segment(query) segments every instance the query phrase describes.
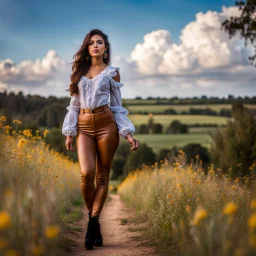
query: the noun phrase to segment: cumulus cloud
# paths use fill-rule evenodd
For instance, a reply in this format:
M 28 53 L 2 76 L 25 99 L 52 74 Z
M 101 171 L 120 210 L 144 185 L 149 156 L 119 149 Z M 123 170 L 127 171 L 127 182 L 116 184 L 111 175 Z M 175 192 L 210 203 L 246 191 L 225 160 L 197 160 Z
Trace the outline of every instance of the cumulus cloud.
M 64 70 L 67 66 L 67 62 L 61 59 L 54 50 L 49 50 L 46 55 L 46 56 L 41 59 L 36 59 L 35 61 L 27 60 L 23 61 L 17 65 L 10 59 L 0 60 L 0 75 L 2 82 L 12 82 L 16 83 L 20 81 L 25 82 L 32 82 L 36 85 L 36 82 L 46 82 L 50 78 L 54 78 L 55 74 Z
M 181 30 L 180 43 L 175 43 L 172 38 L 171 32 L 161 29 L 153 31 L 144 36 L 143 41 L 136 45 L 128 58 L 117 56 L 113 58 L 111 65 L 121 67 L 121 79 L 126 85 L 121 92 L 125 97 L 146 96 L 160 96 L 183 95 L 192 96 L 201 94 L 214 94 L 219 96 L 230 93 L 239 95 L 244 94 L 248 91 L 248 95 L 256 93 L 255 81 L 256 83 L 255 68 L 251 66 L 248 59 L 255 51 L 249 43 L 246 47 L 243 40 L 238 35 L 230 39 L 227 33 L 221 29 L 221 22 L 232 16 L 239 16 L 239 11 L 237 7 L 222 7 L 222 12 L 210 11 L 197 13 L 194 20 L 189 23 Z M 16 65 L 11 59 L 0 60 L 0 90 L 7 88 L 16 91 L 21 89 L 26 93 L 38 93 L 44 95 L 68 95 L 65 90 L 69 87 L 71 68 L 70 63 L 60 58 L 55 50 L 49 50 L 44 58 L 33 61 L 27 59 Z
M 195 20 L 186 25 L 182 30 L 180 38 L 181 43 L 177 44 L 172 41 L 170 32 L 166 30 L 159 30 L 146 34 L 143 42 L 136 45 L 130 56 L 133 61 L 136 62 L 139 72 L 146 75 L 155 74 L 179 74 L 202 73 L 207 70 L 218 69 L 234 70 L 236 66 L 249 66 L 248 58 L 253 52 L 252 46 L 245 47 L 244 40 L 237 36 L 231 39 L 225 31 L 221 29 L 221 23 L 231 16 L 238 16 L 240 12 L 237 7 L 229 7 L 229 8 L 222 6 L 222 12 L 210 11 L 204 13 L 200 12 L 195 15 Z
M 15 92 L 22 90 L 26 93 L 32 93 L 43 94 L 47 95 L 51 93 L 60 93 L 60 89 L 64 92 L 66 88 L 63 87 L 68 87 L 67 80 L 69 83 L 69 73 L 68 72 L 70 68 L 68 62 L 60 58 L 57 53 L 53 50 L 49 50 L 43 58 L 39 60 L 39 58 L 34 61 L 30 60 L 25 60 L 17 64 L 11 59 L 0 60 L 0 80 L 1 78 L 0 90 L 7 89 L 11 90 Z

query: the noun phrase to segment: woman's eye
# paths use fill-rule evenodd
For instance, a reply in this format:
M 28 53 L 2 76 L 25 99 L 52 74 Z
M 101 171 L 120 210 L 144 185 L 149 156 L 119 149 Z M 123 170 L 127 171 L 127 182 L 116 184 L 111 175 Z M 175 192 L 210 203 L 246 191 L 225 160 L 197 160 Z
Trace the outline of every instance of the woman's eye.
M 97 43 L 101 44 L 104 42 L 101 41 Z M 88 43 L 91 44 L 93 44 L 93 42 Z

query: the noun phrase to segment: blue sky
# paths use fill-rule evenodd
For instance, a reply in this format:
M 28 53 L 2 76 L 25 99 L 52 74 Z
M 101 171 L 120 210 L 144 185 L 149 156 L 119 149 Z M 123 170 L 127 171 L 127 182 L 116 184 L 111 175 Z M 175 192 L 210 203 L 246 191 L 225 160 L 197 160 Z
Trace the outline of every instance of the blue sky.
M 75 50 L 79 45 L 88 31 L 94 28 L 103 29 L 109 36 L 112 43 L 113 54 L 124 56 L 128 55 L 136 43 L 142 40 L 143 35 L 153 30 L 164 29 L 171 31 L 174 41 L 179 42 L 180 30 L 189 22 L 194 19 L 195 12 L 213 10 L 220 11 L 222 5 L 233 5 L 235 1 L 214 1 L 186 0 L 172 1 L 168 0 L 150 1 L 131 1 L 113 0 L 104 1 L 100 0 L 96 1 L 78 1 L 57 0 L 53 1 L 47 0 L 35 1 L 22 0 L 24 1 L 0 0 L 1 37 L 0 58 L 12 58 L 16 63 L 28 58 L 33 59 L 39 58 L 44 56 L 48 49 L 56 49 L 61 56 L 67 60 L 71 60 Z
M 55 51 L 60 58 L 70 63 L 75 52 L 81 44 L 85 36 L 91 29 L 95 28 L 102 29 L 109 37 L 112 49 L 112 56 L 117 56 L 112 63 L 119 66 L 128 58 L 138 44 L 143 44 L 144 36 L 158 30 L 168 30 L 171 36 L 172 44 L 182 44 L 180 37 L 182 29 L 188 24 L 195 21 L 195 15 L 200 12 L 205 13 L 209 11 L 221 13 L 223 6 L 234 6 L 234 1 L 209 1 L 191 0 L 169 1 L 165 0 L 135 1 L 130 0 L 122 1 L 104 1 L 100 0 L 96 1 L 73 1 L 59 0 L 51 1 L 47 0 L 41 1 L 34 1 L 0 0 L 0 62 L 10 58 L 16 66 L 23 61 L 29 60 L 33 62 L 37 59 L 43 59 L 49 50 Z M 24 88 L 15 86 L 14 82 L 4 79 L 4 83 L 7 88 Z M 157 74 L 144 73 L 140 71 L 136 73 L 136 77 L 146 78 L 147 75 L 160 75 L 161 71 Z M 198 88 L 198 94 L 202 93 L 212 95 L 212 90 L 203 89 Z M 126 89 L 124 91 L 128 97 L 133 97 L 136 95 L 131 92 L 134 88 Z M 237 87 L 237 94 L 241 94 L 246 95 L 246 92 Z M 249 85 L 245 85 L 251 92 L 255 93 L 254 89 Z M 156 89 L 151 89 L 149 95 L 157 93 Z M 59 95 L 63 95 L 63 93 L 56 90 L 54 94 Z M 144 64 L 135 60 L 137 67 Z M 127 74 L 124 78 L 129 83 L 130 79 Z M 229 91 L 223 91 L 222 95 L 227 95 Z M 123 65 L 123 72 L 126 72 L 126 65 Z M 194 90 L 194 94 L 189 93 L 186 95 L 198 95 Z M 141 97 L 140 91 L 135 94 Z M 122 62 L 114 61 L 121 58 Z M 43 89 L 42 94 L 47 94 Z M 134 74 L 131 70 L 128 74 Z M 170 92 L 168 96 L 172 96 L 171 90 Z M 159 96 L 165 94 L 164 91 Z M 150 84 L 154 84 L 151 80 Z M 160 89 L 164 90 L 164 86 Z

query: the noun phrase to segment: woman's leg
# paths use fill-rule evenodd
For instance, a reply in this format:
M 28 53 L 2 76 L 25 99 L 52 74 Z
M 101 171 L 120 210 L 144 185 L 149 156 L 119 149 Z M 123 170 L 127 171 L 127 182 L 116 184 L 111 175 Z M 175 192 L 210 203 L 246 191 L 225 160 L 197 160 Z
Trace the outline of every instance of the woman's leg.
M 110 172 L 115 152 L 119 144 L 119 140 L 120 140 L 118 132 L 115 124 L 110 126 L 112 131 L 100 137 L 97 141 L 97 156 L 96 163 L 97 161 L 96 178 L 96 184 L 97 184 L 92 211 L 92 216 L 96 216 L 99 217 L 106 199 L 108 191 L 109 179 Z
M 79 165 L 80 163 L 81 181 L 80 186 L 84 201 L 88 210 L 88 211 L 92 212 L 92 209 L 95 192 L 95 187 L 94 182 L 96 170 L 96 144 L 95 139 L 94 139 L 87 135 L 80 132 L 77 136 L 77 140 L 76 142 L 78 155 Z

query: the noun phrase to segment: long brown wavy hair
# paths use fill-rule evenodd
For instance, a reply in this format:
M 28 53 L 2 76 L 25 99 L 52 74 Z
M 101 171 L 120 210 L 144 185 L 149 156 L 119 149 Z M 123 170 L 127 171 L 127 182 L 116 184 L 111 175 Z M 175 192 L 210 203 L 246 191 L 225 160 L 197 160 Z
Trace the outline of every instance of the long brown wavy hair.
M 91 57 L 88 61 L 86 58 L 87 55 L 89 55 L 88 47 L 90 42 L 91 37 L 96 34 L 100 35 L 103 39 L 106 47 L 107 58 L 103 58 L 104 63 L 105 63 L 110 66 L 110 52 L 111 54 L 110 44 L 108 38 L 108 36 L 98 29 L 93 29 L 86 35 L 80 48 L 75 54 L 73 57 L 74 61 L 70 63 L 73 63 L 72 68 L 72 73 L 70 76 L 71 83 L 68 90 L 66 91 L 70 91 L 70 93 L 71 97 L 74 93 L 79 93 L 78 87 L 78 83 L 83 74 L 87 73 L 90 67 L 91 63 Z

